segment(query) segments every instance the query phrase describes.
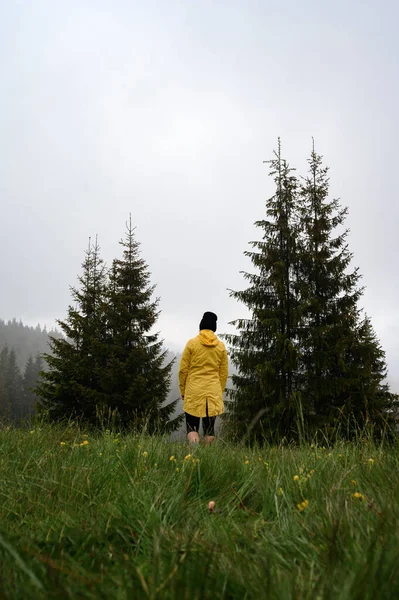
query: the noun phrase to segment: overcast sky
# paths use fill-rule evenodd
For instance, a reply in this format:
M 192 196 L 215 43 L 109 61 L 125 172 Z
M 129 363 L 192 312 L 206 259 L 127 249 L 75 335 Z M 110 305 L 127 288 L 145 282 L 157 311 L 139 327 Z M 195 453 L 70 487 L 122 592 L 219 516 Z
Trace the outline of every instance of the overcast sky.
M 303 172 L 314 135 L 317 149 L 331 168 L 331 192 L 349 207 L 350 246 L 367 288 L 363 303 L 386 350 L 391 377 L 399 390 L 398 257 L 396 238 L 399 210 L 397 189 L 399 78 L 398 3 L 394 1 L 246 0 L 106 0 L 0 0 L 0 318 L 21 318 L 28 324 L 52 324 L 56 318 L 64 318 L 70 298 L 68 286 L 75 284 L 89 236 L 97 234 L 106 262 L 116 256 L 129 212 L 161 298 L 159 328 L 170 348 L 179 349 L 196 333 L 202 312 L 209 309 L 219 314 L 219 332 L 228 330 L 227 322 L 246 313 L 226 292 L 245 286 L 238 271 L 252 267 L 243 255 L 249 240 L 258 236 L 252 222 L 264 216 L 264 201 L 274 190 L 263 161 L 270 158 L 278 136 L 282 137 L 284 157 Z

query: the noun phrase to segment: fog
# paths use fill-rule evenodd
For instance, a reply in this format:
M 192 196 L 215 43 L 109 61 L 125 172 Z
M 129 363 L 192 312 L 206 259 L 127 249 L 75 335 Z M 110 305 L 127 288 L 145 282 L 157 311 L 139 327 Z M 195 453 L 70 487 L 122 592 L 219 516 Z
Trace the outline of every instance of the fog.
M 399 215 L 396 186 L 398 122 L 398 39 L 396 28 L 399 10 L 394 1 L 320 3 L 315 1 L 260 2 L 252 0 L 211 2 L 155 1 L 75 1 L 37 0 L 33 3 L 0 2 L 0 197 L 1 219 L 0 250 L 0 319 L 20 318 L 28 324 L 45 323 L 50 329 L 57 318 L 64 318 L 70 298 L 69 286 L 75 284 L 89 236 L 98 234 L 103 256 L 109 264 L 119 252 L 118 244 L 130 211 L 140 245 L 161 298 L 158 328 L 170 349 L 179 352 L 188 338 L 196 334 L 201 314 L 207 309 L 219 314 L 218 332 L 230 331 L 228 322 L 246 313 L 229 295 L 227 289 L 245 286 L 239 271 L 252 268 L 243 254 L 249 241 L 259 235 L 252 222 L 263 217 L 265 200 L 274 190 L 263 161 L 269 159 L 280 135 L 285 158 L 303 173 L 313 138 L 331 171 L 331 193 L 349 207 L 350 246 L 366 287 L 363 303 L 387 354 L 391 380 L 399 391 L 396 227 Z

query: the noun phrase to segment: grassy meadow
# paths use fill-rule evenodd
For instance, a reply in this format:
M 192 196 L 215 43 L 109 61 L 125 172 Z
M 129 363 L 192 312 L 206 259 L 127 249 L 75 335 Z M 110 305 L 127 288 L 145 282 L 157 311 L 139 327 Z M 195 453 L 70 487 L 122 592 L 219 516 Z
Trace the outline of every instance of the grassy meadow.
M 189 448 L 187 444 L 144 435 L 123 436 L 106 431 L 95 436 L 79 429 L 42 426 L 30 431 L 0 428 L 0 598 L 193 599 L 207 598 L 246 599 L 360 599 L 399 598 L 399 446 L 375 446 L 365 438 L 356 444 L 340 444 L 325 448 L 319 445 L 244 447 L 218 440 L 213 447 Z M 208 507 L 212 500 L 216 504 L 212 513 Z

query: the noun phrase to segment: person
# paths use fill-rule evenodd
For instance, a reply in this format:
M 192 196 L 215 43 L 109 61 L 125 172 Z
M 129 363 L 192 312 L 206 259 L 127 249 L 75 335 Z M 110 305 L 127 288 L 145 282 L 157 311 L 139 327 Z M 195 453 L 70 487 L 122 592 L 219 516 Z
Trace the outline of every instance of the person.
M 199 431 L 200 419 L 202 418 L 204 441 L 208 444 L 213 442 L 215 437 L 215 424 L 216 416 L 224 413 L 223 393 L 228 379 L 228 359 L 225 346 L 215 334 L 217 327 L 217 315 L 211 312 L 205 312 L 199 326 L 199 335 L 189 340 L 186 345 L 179 365 L 179 384 L 186 420 L 187 436 L 190 443 L 196 443 L 200 442 Z

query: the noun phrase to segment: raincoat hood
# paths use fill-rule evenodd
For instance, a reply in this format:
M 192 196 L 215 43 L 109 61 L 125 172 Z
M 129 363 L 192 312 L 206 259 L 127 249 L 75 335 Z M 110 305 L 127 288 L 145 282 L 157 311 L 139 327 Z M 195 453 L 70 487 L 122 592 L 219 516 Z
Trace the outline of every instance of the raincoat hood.
M 216 346 L 219 342 L 219 341 L 217 337 L 213 331 L 206 329 L 204 329 L 200 331 L 199 336 L 201 344 L 205 346 Z

